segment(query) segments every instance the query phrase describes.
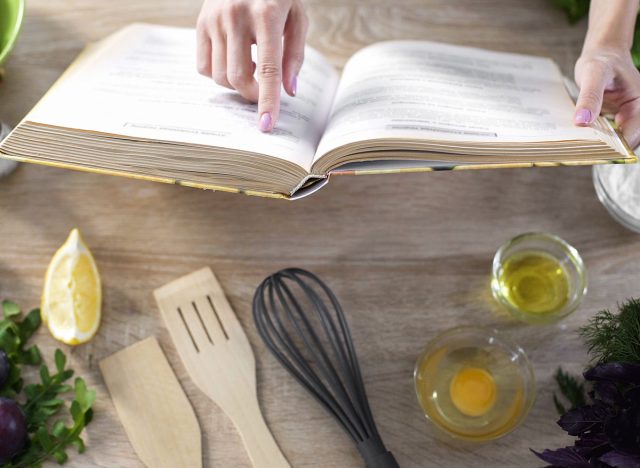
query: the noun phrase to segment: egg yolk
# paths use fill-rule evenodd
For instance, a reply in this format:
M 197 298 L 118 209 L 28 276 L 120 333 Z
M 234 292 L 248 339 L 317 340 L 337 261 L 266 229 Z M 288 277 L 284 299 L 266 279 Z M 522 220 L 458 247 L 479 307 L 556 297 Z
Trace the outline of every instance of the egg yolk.
M 462 413 L 468 416 L 480 416 L 484 414 L 492 408 L 496 400 L 497 389 L 494 379 L 490 373 L 483 369 L 479 368 L 468 367 L 458 371 L 451 381 L 449 391 L 451 400 L 457 409 Z

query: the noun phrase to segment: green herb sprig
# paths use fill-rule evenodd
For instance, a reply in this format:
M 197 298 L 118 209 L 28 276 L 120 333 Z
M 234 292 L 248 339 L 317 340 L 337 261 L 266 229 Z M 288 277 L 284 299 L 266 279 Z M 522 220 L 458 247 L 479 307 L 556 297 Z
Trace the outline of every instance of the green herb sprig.
M 592 361 L 597 362 L 620 362 L 625 363 L 640 362 L 640 299 L 631 299 L 619 305 L 619 313 L 615 314 L 607 310 L 600 311 L 592 318 L 586 326 L 580 329 L 580 333 L 588 348 Z
M 573 376 L 559 367 L 554 375 L 554 378 L 559 388 L 561 395 L 568 401 L 570 406 L 568 408 L 563 404 L 554 392 L 553 398 L 554 404 L 559 414 L 564 415 L 568 411 L 586 405 L 586 391 L 584 383 L 579 381 L 577 377 Z
M 41 354 L 37 346 L 26 347 L 27 342 L 41 324 L 39 309 L 31 310 L 23 319 L 20 308 L 10 300 L 2 302 L 3 318 L 0 322 L 0 348 L 9 356 L 10 370 L 8 381 L 0 388 L 0 396 L 15 399 L 25 413 L 30 440 L 26 449 L 7 464 L 3 464 L 0 468 L 15 468 L 38 467 L 46 460 L 52 459 L 61 464 L 68 460 L 67 449 L 74 445 L 81 454 L 86 448 L 81 436 L 82 431 L 92 419 L 93 413 L 92 406 L 96 396 L 95 391 L 87 389 L 84 379 L 76 378 L 73 387 L 68 383 L 75 373 L 66 367 L 66 358 L 63 352 L 57 348 L 54 355 L 55 373 L 42 360 Z M 25 365 L 40 366 L 40 382 L 24 385 L 22 370 Z M 68 407 L 64 397 L 73 390 L 73 397 Z M 62 408 L 68 408 L 68 415 L 61 414 Z

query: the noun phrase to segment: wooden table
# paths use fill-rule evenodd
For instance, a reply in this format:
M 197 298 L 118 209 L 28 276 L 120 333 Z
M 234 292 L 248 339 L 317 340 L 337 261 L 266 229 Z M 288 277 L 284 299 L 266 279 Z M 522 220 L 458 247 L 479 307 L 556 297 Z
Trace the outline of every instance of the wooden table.
M 361 462 L 346 436 L 278 365 L 261 344 L 252 323 L 250 303 L 255 287 L 263 277 L 279 268 L 294 265 L 317 271 L 336 291 L 349 315 L 372 405 L 381 433 L 402 467 L 541 466 L 528 450 L 562 446 L 569 440 L 555 424 L 551 375 L 559 365 L 578 372 L 588 359 L 575 331 L 596 311 L 639 293 L 640 237 L 615 224 L 595 197 L 589 168 L 531 169 L 334 179 L 326 189 L 304 201 L 291 203 L 24 165 L 8 179 L 0 180 L 0 297 L 14 299 L 26 307 L 38 306 L 44 272 L 52 254 L 73 227 L 80 227 L 94 252 L 104 281 L 104 315 L 100 332 L 89 344 L 70 350 L 72 364 L 98 392 L 95 420 L 88 429 L 89 450 L 84 456 L 74 456 L 68 466 L 141 467 L 125 435 L 97 369 L 96 361 L 148 335 L 157 335 L 197 412 L 204 434 L 204 455 L 207 467 L 244 467 L 250 464 L 232 424 L 190 381 L 164 328 L 151 293 L 154 288 L 206 264 L 216 271 L 255 348 L 258 368 L 259 394 L 269 425 L 294 467 L 361 467 Z M 310 41 L 339 65 L 362 45 L 385 39 L 427 39 L 551 56 L 570 74 L 586 25 L 570 26 L 549 0 L 365 0 L 309 0 Z M 457 448 L 433 438 L 415 399 L 412 376 L 414 360 L 428 340 L 449 327 L 464 324 L 482 324 L 502 329 L 525 348 L 534 364 L 539 384 L 538 399 L 527 421 L 511 435 L 486 446 Z M 105 3 L 76 0 L 29 0 L 25 28 L 0 87 L 0 118 L 15 125 L 88 41 L 97 40 L 130 22 L 141 21 L 179 25 L 193 25 L 200 0 L 113 0 Z M 502 242 L 519 233 L 536 230 L 558 234 L 580 249 L 588 268 L 591 286 L 583 307 L 558 325 L 535 327 L 514 323 L 496 313 L 487 288 L 492 255 Z M 42 328 L 36 339 L 49 356 L 58 344 Z

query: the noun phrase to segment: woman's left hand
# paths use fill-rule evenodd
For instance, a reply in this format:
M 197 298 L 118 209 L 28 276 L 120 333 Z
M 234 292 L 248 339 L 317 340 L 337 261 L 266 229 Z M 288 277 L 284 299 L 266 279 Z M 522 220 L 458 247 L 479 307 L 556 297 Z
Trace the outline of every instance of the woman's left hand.
M 576 105 L 575 124 L 580 125 L 590 125 L 602 111 L 614 114 L 616 123 L 622 131 L 625 138 L 632 148 L 636 148 L 640 143 L 640 73 L 634 65 L 629 51 L 615 48 L 600 47 L 595 49 L 585 49 L 575 65 L 575 80 L 581 90 Z

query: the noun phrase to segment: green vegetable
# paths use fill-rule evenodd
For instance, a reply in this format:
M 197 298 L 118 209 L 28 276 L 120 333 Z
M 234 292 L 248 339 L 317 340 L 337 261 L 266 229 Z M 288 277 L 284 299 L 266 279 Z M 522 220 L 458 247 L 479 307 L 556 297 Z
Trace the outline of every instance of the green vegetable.
M 588 14 L 589 8 L 590 0 L 553 0 L 554 5 L 559 8 L 565 11 L 566 15 L 570 24 L 574 24 L 582 18 Z
M 27 448 L 10 462 L 0 467 L 5 468 L 39 467 L 46 460 L 53 459 L 62 465 L 68 458 L 66 451 L 73 444 L 81 454 L 85 449 L 81 435 L 82 431 L 92 418 L 92 406 L 95 399 L 95 391 L 87 389 L 85 382 L 80 378 L 76 378 L 73 388 L 68 382 L 73 376 L 74 371 L 66 367 L 66 357 L 60 349 L 56 350 L 54 355 L 55 369 L 53 373 L 42 361 L 41 354 L 37 346 L 26 347 L 26 343 L 40 325 L 40 310 L 34 309 L 23 318 L 19 307 L 13 302 L 5 301 L 1 304 L 5 316 L 0 322 L 0 348 L 6 352 L 11 366 L 8 380 L 0 389 L 0 396 L 16 399 L 26 416 L 28 431 L 30 438 Z M 22 377 L 22 369 L 24 365 L 40 366 L 40 382 L 24 385 Z M 68 407 L 69 416 L 62 415 L 60 410 L 68 408 L 64 396 L 73 390 L 73 397 Z
M 560 415 L 564 415 L 568 411 L 586 405 L 586 393 L 584 383 L 581 383 L 577 378 L 562 370 L 562 368 L 558 368 L 554 376 L 560 390 L 561 395 L 569 402 L 570 406 L 567 410 L 565 406 L 559 399 L 555 393 L 553 397 L 556 408 Z
M 552 0 L 554 5 L 565 12 L 568 20 L 570 24 L 574 24 L 584 17 L 588 15 L 590 0 Z M 633 62 L 636 68 L 640 68 L 640 21 L 636 20 L 634 37 L 630 52 L 632 57 Z
M 630 299 L 619 306 L 619 314 L 614 314 L 607 310 L 600 311 L 591 319 L 587 326 L 581 328 L 580 333 L 589 349 L 593 362 L 618 362 L 625 363 L 640 362 L 640 299 Z
M 640 467 L 640 364 L 640 299 L 631 299 L 618 306 L 620 311 L 617 315 L 605 310 L 597 313 L 580 332 L 587 345 L 594 364 L 583 373 L 584 383 L 560 369 L 554 374 L 562 394 L 573 405 L 568 411 L 554 394 L 554 403 L 561 416 L 558 425 L 570 435 L 576 437 L 573 445 L 555 449 L 547 449 L 541 452 L 532 451 L 536 456 L 552 466 L 563 467 Z M 585 385 L 589 386 L 588 398 L 585 394 Z

